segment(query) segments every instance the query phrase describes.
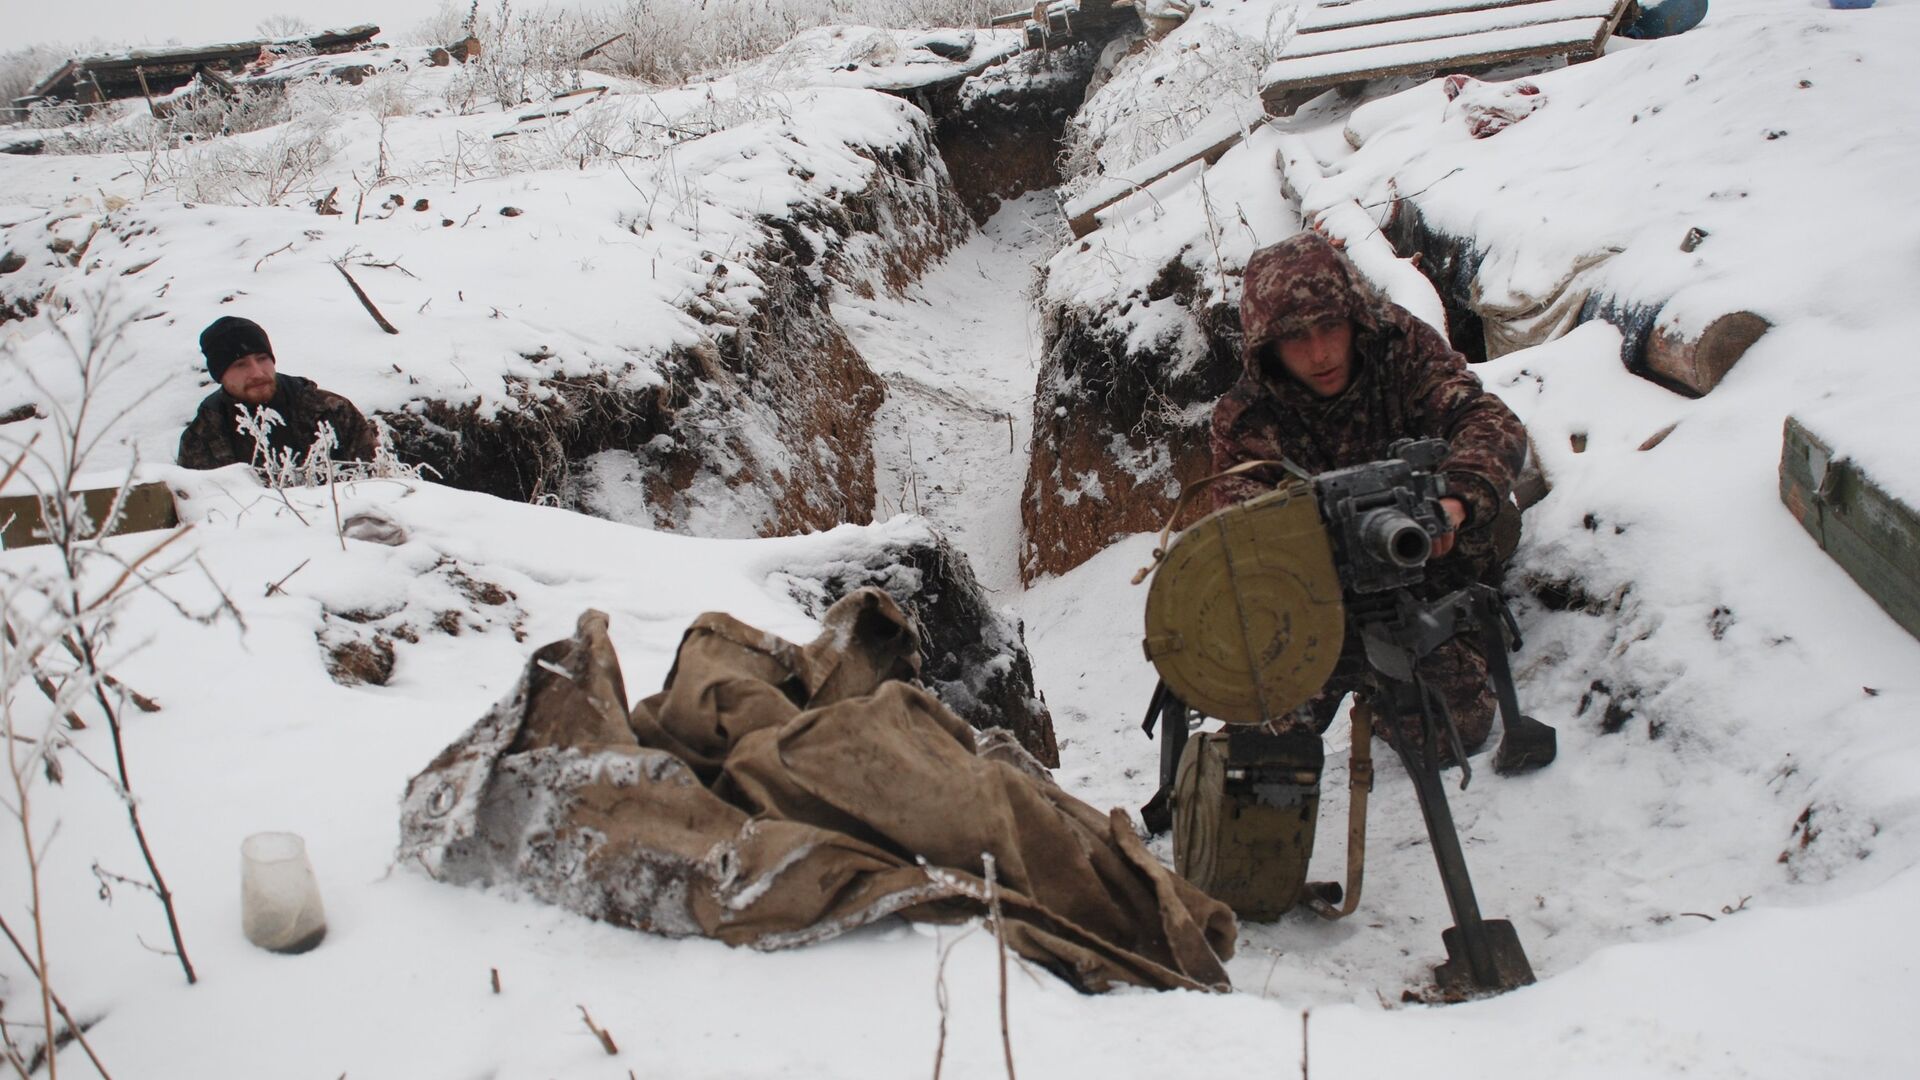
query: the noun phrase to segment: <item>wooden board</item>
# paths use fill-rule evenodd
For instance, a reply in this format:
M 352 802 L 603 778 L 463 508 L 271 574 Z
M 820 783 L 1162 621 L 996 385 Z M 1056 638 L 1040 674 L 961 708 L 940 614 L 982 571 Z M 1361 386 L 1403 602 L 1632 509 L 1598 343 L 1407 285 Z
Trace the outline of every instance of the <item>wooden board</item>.
M 162 482 L 150 482 L 133 486 L 129 491 L 120 518 L 107 535 L 113 535 L 173 527 L 179 523 L 170 489 Z M 36 495 L 0 496 L 0 523 L 4 523 L 4 531 L 0 531 L 0 543 L 7 549 L 46 544 L 48 539 L 34 534 L 43 528 L 40 501 Z M 97 525 L 111 507 L 118 488 L 92 488 L 81 493 L 87 514 Z
M 1564 56 L 1577 61 L 1598 55 L 1612 27 L 1606 18 L 1585 18 L 1478 34 L 1470 34 L 1418 42 L 1384 45 L 1319 56 L 1278 59 L 1268 67 L 1263 77 L 1262 97 L 1270 113 L 1287 115 L 1305 101 L 1300 95 L 1345 84 L 1392 76 L 1432 74 L 1478 68 L 1524 59 Z
M 1543 0 L 1488 9 L 1460 12 L 1349 26 L 1320 32 L 1299 34 L 1281 51 L 1279 59 L 1319 55 L 1384 45 L 1426 41 L 1585 18 L 1611 18 L 1616 0 Z
M 294 38 L 238 42 L 199 46 L 136 50 L 74 58 L 14 102 L 17 108 L 48 98 L 63 97 L 79 100 L 85 87 L 94 89 L 111 99 L 166 93 L 185 85 L 197 69 L 218 64 L 235 73 L 258 58 L 266 45 L 304 44 L 320 55 L 337 54 L 367 43 L 380 32 L 378 26 L 367 24 L 347 29 Z M 144 75 L 148 86 L 143 90 L 139 79 Z
M 1823 549 L 1903 628 L 1920 638 L 1920 513 L 1887 490 L 1835 447 L 1806 428 L 1798 418 L 1790 416 L 1785 421 L 1779 486 L 1783 502 Z
M 1382 24 L 1396 21 L 1458 13 L 1482 11 L 1531 5 L 1538 0 L 1353 0 L 1349 3 L 1334 5 L 1324 4 L 1311 8 L 1301 15 L 1298 27 L 1301 36 L 1368 24 Z M 1595 17 L 1606 16 L 1617 18 L 1625 6 L 1618 0 L 1590 0 L 1590 5 L 1598 9 L 1590 13 Z
M 1229 114 L 1206 121 L 1185 139 L 1137 164 L 1107 177 L 1067 204 L 1064 209 L 1074 236 L 1083 237 L 1098 227 L 1097 214 L 1128 196 L 1196 161 L 1205 161 L 1210 166 L 1245 137 L 1250 128 Z M 1250 127 L 1259 127 L 1266 120 L 1259 117 Z

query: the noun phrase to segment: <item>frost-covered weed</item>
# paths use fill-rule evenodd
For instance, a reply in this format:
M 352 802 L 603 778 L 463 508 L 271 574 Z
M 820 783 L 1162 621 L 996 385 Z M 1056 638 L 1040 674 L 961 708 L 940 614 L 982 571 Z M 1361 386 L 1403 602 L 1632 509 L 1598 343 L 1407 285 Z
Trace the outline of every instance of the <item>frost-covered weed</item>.
M 303 455 L 297 455 L 289 448 L 274 449 L 269 441 L 272 430 L 284 424 L 283 416 L 267 405 L 252 409 L 236 406 L 236 426 L 240 432 L 251 437 L 255 446 L 251 464 L 269 488 L 322 487 L 338 482 L 367 479 L 423 480 L 432 469 L 429 465 L 404 463 L 395 453 L 387 426 L 374 417 L 377 435 L 374 461 L 334 461 L 332 453 L 340 444 L 331 423 L 320 422 L 313 443 Z
M 131 118 L 123 103 L 109 103 L 99 106 L 83 106 L 66 102 L 36 102 L 25 110 L 25 121 L 28 127 L 45 131 L 43 152 L 51 154 L 83 154 L 137 150 L 148 142 L 139 120 Z
M 39 44 L 0 53 L 0 121 L 11 122 L 23 119 L 22 115 L 11 108 L 11 103 L 27 94 L 68 58 L 67 50 L 51 44 Z
M 1256 39 L 1210 23 L 1168 36 L 1140 53 L 1119 59 L 1107 81 L 1094 92 L 1068 126 L 1061 170 L 1069 178 L 1063 189 L 1069 198 L 1091 186 L 1099 177 L 1143 160 L 1179 142 L 1222 107 L 1239 103 L 1245 110 L 1244 122 L 1252 122 L 1261 116 L 1259 94 L 1261 75 L 1292 31 L 1295 9 L 1282 7 L 1267 23 L 1261 37 Z
M 171 188 L 182 201 L 259 206 L 277 205 L 293 197 L 314 197 L 318 175 L 335 158 L 338 148 L 331 135 L 332 119 L 298 118 L 274 129 L 271 135 L 251 140 L 220 139 L 211 144 L 159 152 L 152 158 L 154 168 L 148 175 L 148 186 Z
M 183 95 L 178 104 L 165 118 L 151 125 L 170 144 L 261 130 L 288 121 L 293 115 L 289 94 L 280 87 L 239 86 L 232 98 L 203 89 Z
M 511 108 L 529 100 L 579 87 L 579 68 L 662 85 L 678 85 L 770 53 L 802 31 L 824 25 L 846 24 L 898 28 L 968 27 L 981 25 L 1004 4 L 981 0 L 626 0 L 620 5 L 591 13 L 546 9 L 532 13 L 515 11 L 505 2 L 488 11 L 475 4 L 450 2 L 414 32 L 423 40 L 442 44 L 471 32 L 483 45 L 480 62 L 465 69 L 448 92 L 448 103 L 462 113 L 490 107 Z

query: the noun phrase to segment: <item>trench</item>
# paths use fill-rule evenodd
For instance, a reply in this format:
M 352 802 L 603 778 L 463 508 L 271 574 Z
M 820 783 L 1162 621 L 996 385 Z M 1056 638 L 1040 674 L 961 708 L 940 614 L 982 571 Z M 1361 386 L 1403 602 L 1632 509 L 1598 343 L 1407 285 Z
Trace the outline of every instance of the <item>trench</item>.
M 1055 492 L 1033 486 L 1037 425 L 1074 427 L 1088 454 L 1110 452 L 1115 417 L 1094 415 L 1093 401 L 1052 398 L 1044 377 L 1050 360 L 1070 363 L 1130 427 L 1149 390 L 1196 402 L 1216 396 L 1233 365 L 1221 356 L 1175 385 L 1151 382 L 1160 369 L 1102 339 L 1099 312 L 1040 312 L 1034 302 L 1036 270 L 1068 240 L 1051 187 L 984 174 L 979 128 L 953 124 L 939 133 L 939 151 L 975 223 L 965 237 L 896 291 L 838 281 L 823 299 L 830 320 L 885 391 L 864 413 L 871 454 L 871 510 L 841 519 L 884 521 L 901 512 L 923 516 L 965 556 L 990 603 L 1021 619 L 1033 675 L 1058 737 L 1058 783 L 1097 809 L 1136 812 L 1155 788 L 1158 748 L 1138 726 L 1156 676 L 1139 651 L 1144 591 L 1127 584 L 1133 570 L 1146 563 L 1166 500 L 1164 491 L 1118 492 L 1107 503 L 1133 516 L 1095 521 L 1069 513 Z M 1245 923 L 1229 973 L 1238 991 L 1296 1005 L 1334 1003 L 1388 1007 L 1428 986 L 1449 918 L 1405 777 L 1383 748 L 1375 746 L 1381 773 L 1372 803 L 1371 848 L 1360 912 L 1342 923 L 1325 923 L 1301 910 L 1270 923 Z M 1569 807 L 1529 805 L 1522 787 L 1486 775 L 1453 804 L 1487 915 L 1515 919 L 1537 972 L 1545 979 L 1578 963 L 1601 944 L 1664 937 L 1669 924 L 1603 866 L 1567 870 L 1546 839 L 1600 829 Z M 1311 880 L 1344 878 L 1349 730 L 1342 718 L 1329 733 Z M 1530 675 L 1538 706 L 1568 737 L 1570 751 L 1625 753 L 1626 738 L 1600 745 L 1559 709 L 1581 664 L 1570 662 Z M 1599 650 L 1621 629 L 1618 614 L 1599 614 L 1586 623 L 1548 629 L 1570 655 Z M 1064 554 L 1038 574 L 1029 572 L 1034 521 L 1053 518 Z M 1658 785 L 1641 785 L 1623 796 L 1645 819 L 1667 813 L 1670 801 Z M 1167 425 L 1141 436 L 1158 446 L 1196 445 L 1189 432 Z M 1625 716 L 1633 689 L 1618 681 L 1596 714 Z M 1203 312 L 1210 337 L 1230 345 L 1222 312 Z M 1687 884 L 1695 890 L 1720 886 L 1724 878 L 1702 872 Z M 1171 838 L 1162 834 L 1148 848 L 1171 864 Z M 1030 164 L 1049 160 L 1031 144 L 1015 157 Z M 1609 826 L 1619 850 L 1634 851 L 1632 838 Z M 1055 449 L 1053 460 L 1081 464 Z
M 1166 365 L 1105 340 L 1100 310 L 1037 311 L 1024 286 L 1066 239 L 1047 192 L 1008 201 L 899 302 L 836 301 L 833 312 L 889 389 L 875 423 L 877 517 L 899 509 L 926 515 L 966 552 L 986 585 L 1023 620 L 1037 688 L 1044 694 L 1059 741 L 1058 783 L 1097 809 L 1136 812 L 1156 787 L 1158 744 L 1139 729 L 1156 676 L 1139 651 L 1145 590 L 1127 584 L 1134 570 L 1151 560 L 1152 537 L 1170 502 L 1162 491 L 1108 484 L 1098 512 L 1073 509 L 1035 473 L 1099 469 L 1129 431 L 1145 446 L 1203 448 L 1189 427 L 1138 422 L 1153 392 L 1186 404 L 1212 400 L 1235 372 L 1232 312 L 1195 310 L 1216 354 L 1175 380 Z M 1635 616 L 1615 609 L 1560 613 L 1522 589 L 1516 605 L 1531 644 L 1516 672 L 1527 711 L 1559 727 L 1563 761 L 1537 779 L 1494 777 L 1490 741 L 1467 791 L 1449 771 L 1448 796 L 1485 918 L 1511 920 L 1542 982 L 1580 965 L 1601 948 L 1626 942 L 1657 942 L 1692 929 L 1672 917 L 1694 897 L 1759 892 L 1754 874 L 1730 869 L 1731 859 L 1681 867 L 1647 840 L 1653 827 L 1706 810 L 1681 780 L 1685 769 L 1653 718 L 1636 714 L 1641 693 L 1611 675 L 1616 666 L 1632 670 L 1625 683 L 1648 679 L 1658 658 L 1618 656 L 1636 637 Z M 1410 782 L 1392 752 L 1376 741 L 1365 878 L 1356 915 L 1329 923 L 1300 908 L 1272 922 L 1244 923 L 1228 970 L 1237 991 L 1293 1007 L 1351 1003 L 1366 1011 L 1434 1001 L 1431 968 L 1446 957 L 1441 932 L 1452 924 Z M 1309 880 L 1345 879 L 1352 729 L 1344 713 L 1329 731 Z M 1607 777 L 1606 815 L 1578 791 L 1583 775 Z M 1205 463 L 1174 460 L 1168 471 L 1185 481 Z M 1147 846 L 1172 864 L 1172 838 L 1164 833 Z M 1657 872 L 1616 865 L 1640 858 L 1661 862 Z M 1765 797 L 1750 794 L 1746 806 L 1764 813 Z M 1034 573 L 1033 548 L 1051 544 Z M 1767 842 L 1745 838 L 1742 855 Z M 1570 844 L 1591 857 L 1570 860 Z
M 1031 440 L 1033 395 L 1042 342 L 1037 313 L 1025 297 L 1035 267 L 1054 251 L 1064 222 L 1049 192 L 1037 192 L 1006 201 L 980 229 L 899 299 L 837 296 L 832 313 L 886 387 L 886 399 L 873 418 L 877 520 L 907 512 L 928 518 L 967 556 L 983 587 L 1002 604 L 1018 593 L 1021 499 Z

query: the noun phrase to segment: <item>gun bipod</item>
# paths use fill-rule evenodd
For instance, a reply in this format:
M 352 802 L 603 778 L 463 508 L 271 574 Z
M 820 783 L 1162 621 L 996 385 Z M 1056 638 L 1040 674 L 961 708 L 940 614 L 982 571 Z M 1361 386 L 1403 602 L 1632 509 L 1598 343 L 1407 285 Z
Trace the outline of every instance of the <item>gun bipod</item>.
M 1394 717 L 1413 715 L 1416 708 L 1422 720 L 1418 740 L 1409 739 L 1403 727 L 1393 744 L 1413 783 L 1454 923 L 1442 936 L 1449 959 L 1433 970 L 1440 988 L 1456 992 L 1500 992 L 1533 983 L 1535 978 L 1514 927 L 1507 919 L 1482 919 L 1440 774 L 1442 723 L 1451 731 L 1452 725 L 1445 706 L 1416 673 L 1414 683 L 1388 682 L 1384 687 Z M 1458 747 L 1456 733 L 1450 741 Z

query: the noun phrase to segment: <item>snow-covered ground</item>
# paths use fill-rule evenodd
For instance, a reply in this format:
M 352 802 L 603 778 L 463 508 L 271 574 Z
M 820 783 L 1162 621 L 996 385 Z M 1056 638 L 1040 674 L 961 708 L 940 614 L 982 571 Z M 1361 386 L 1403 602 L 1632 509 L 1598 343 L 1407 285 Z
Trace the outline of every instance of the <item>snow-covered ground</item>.
M 982 585 L 1009 602 L 1018 586 L 1019 504 L 1025 474 L 1040 331 L 1026 301 L 1036 264 L 1057 246 L 1063 223 L 1050 195 L 1039 192 L 1007 203 L 970 242 L 956 250 L 904 297 L 866 300 L 841 291 L 833 311 L 872 368 L 888 382 L 888 400 L 876 420 L 876 454 L 882 514 L 902 511 L 930 517 L 966 552 Z
M 1902 0 L 1847 13 L 1792 0 L 1725 0 L 1695 32 L 1536 77 L 1549 103 L 1506 133 L 1470 141 L 1431 85 L 1370 106 L 1359 152 L 1324 107 L 1291 124 L 1322 156 L 1334 195 L 1378 201 L 1386 183 L 1505 208 L 1468 223 L 1504 243 L 1513 285 L 1561 255 L 1616 242 L 1609 279 L 1738 300 L 1775 324 L 1713 395 L 1689 401 L 1622 371 L 1614 331 L 1595 325 L 1480 369 L 1529 424 L 1556 487 L 1529 517 L 1518 571 L 1597 597 L 1591 610 L 1551 611 L 1523 598 L 1522 701 L 1561 733 L 1561 760 L 1534 776 L 1503 780 L 1484 767 L 1454 803 L 1484 911 L 1514 921 L 1542 982 L 1496 999 L 1440 1008 L 1401 1004 L 1439 958 L 1446 913 L 1404 775 L 1382 760 L 1362 909 L 1342 924 L 1302 914 L 1243 930 L 1231 994 L 1120 992 L 1092 999 L 1017 966 L 1008 988 L 1014 1063 L 1028 1076 L 1642 1076 L 1899 1078 L 1920 1073 L 1906 1023 L 1919 1005 L 1920 648 L 1802 534 L 1777 497 L 1780 422 L 1815 403 L 1897 492 L 1920 493 L 1903 438 L 1915 393 L 1917 243 L 1904 186 L 1920 165 L 1911 56 L 1920 42 L 1920 5 Z M 167 579 L 174 600 L 205 611 L 216 581 L 239 613 L 202 626 L 148 595 L 124 614 L 113 671 L 165 710 L 128 719 L 131 776 L 202 982 L 141 947 L 166 940 L 153 898 L 89 871 L 135 875 L 139 859 L 109 784 L 77 758 L 112 759 L 101 724 L 74 734 L 63 785 L 34 784 L 52 979 L 117 1077 L 897 1077 L 981 1076 L 1003 1073 L 993 942 L 980 928 L 877 927 L 797 952 L 763 954 L 629 933 L 519 899 L 442 886 L 390 861 L 403 782 L 507 690 L 533 646 L 564 635 L 584 607 L 607 610 L 631 694 L 658 686 L 687 621 L 711 608 L 796 639 L 813 634 L 781 571 L 849 558 L 911 519 L 778 540 L 698 540 L 417 483 L 365 482 L 341 489 L 339 514 L 382 513 L 407 531 L 400 547 L 337 538 L 330 492 L 271 495 L 241 473 L 163 470 L 195 527 L 177 546 L 206 567 Z M 832 308 L 890 390 L 875 427 L 882 513 L 915 506 L 959 539 L 987 585 L 1019 614 L 1062 742 L 1061 783 L 1095 805 L 1137 807 L 1153 790 L 1156 749 L 1137 728 L 1154 675 L 1139 655 L 1145 535 L 1021 594 L 1013 571 L 1036 341 L 1030 267 L 1051 258 L 1050 288 L 1126 288 L 1185 247 L 1194 264 L 1231 268 L 1297 212 L 1280 197 L 1265 133 L 1200 178 L 1176 174 L 1132 220 L 1057 251 L 1059 222 L 1040 197 L 1014 202 L 900 299 L 865 300 L 840 289 Z M 102 256 L 123 281 L 166 272 L 174 321 L 142 328 L 134 383 L 177 375 L 125 431 L 148 459 L 163 458 L 191 400 L 192 334 L 239 287 L 272 328 L 326 303 L 330 315 L 283 347 L 374 406 L 409 393 L 379 365 L 319 367 L 388 346 L 325 264 L 352 243 L 423 276 L 378 279 L 451 356 L 392 357 L 450 395 L 518 373 L 535 345 L 582 357 L 640 355 L 694 332 L 649 264 L 618 218 L 649 204 L 613 167 L 518 172 L 407 191 L 487 215 L 462 232 L 409 210 L 313 241 L 311 211 L 137 201 Z M 764 161 L 772 147 L 832 163 L 843 136 L 917 122 L 863 91 L 828 90 L 794 113 L 748 119 L 720 150 L 648 162 L 683 228 L 751 214 L 755 183 L 807 184 Z M 327 904 L 328 940 L 296 958 L 254 950 L 239 933 L 238 842 L 263 828 L 305 835 Z M 0 159 L 0 222 L 37 221 L 72 196 L 138 198 L 125 158 Z M 386 687 L 336 685 L 316 638 L 406 626 Z M 1314 877 L 1341 877 L 1345 727 L 1332 732 Z M 1178 49 L 1217 31 L 1284 25 L 1284 4 L 1219 0 L 1157 48 Z M 0 1017 L 20 1042 L 37 1042 L 35 984 L 11 956 L 0 956 Z M 388 139 L 422 163 L 479 119 L 410 115 Z M 498 320 L 457 293 L 469 278 L 536 296 Z M 0 914 L 22 928 L 25 879 L 11 838 L 0 877 Z M 664 234 L 659 272 L 698 276 L 700 242 Z M 381 132 L 360 114 L 341 167 L 372 160 Z M 51 372 L 51 338 L 16 322 L 21 356 Z M 1666 253 L 1710 209 L 1699 267 Z M 43 548 L 0 555 L 10 573 L 50 568 Z M 45 706 L 24 682 L 10 700 L 23 722 Z M 581 1019 L 582 1008 L 618 1042 L 611 1059 Z M 83 1076 L 86 1056 L 68 1045 L 58 1068 Z M 138 535 L 108 542 L 127 557 L 146 548 Z

